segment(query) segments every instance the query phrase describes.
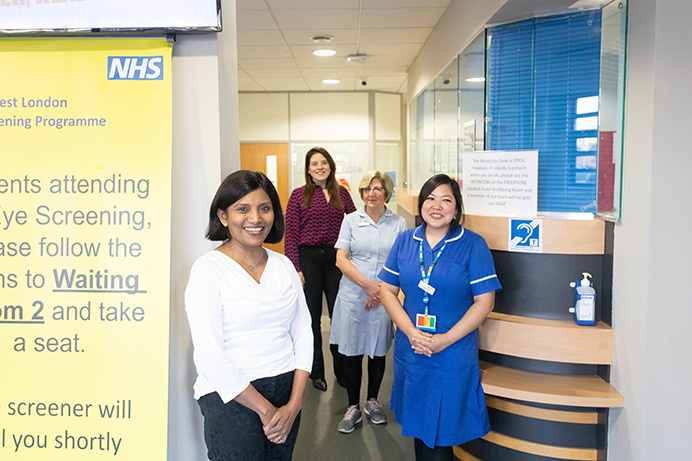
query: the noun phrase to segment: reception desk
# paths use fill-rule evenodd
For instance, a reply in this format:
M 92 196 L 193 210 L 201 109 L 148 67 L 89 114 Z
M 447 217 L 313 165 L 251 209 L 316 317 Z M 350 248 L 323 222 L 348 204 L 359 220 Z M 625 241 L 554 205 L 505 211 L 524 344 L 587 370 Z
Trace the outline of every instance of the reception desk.
M 543 245 L 541 254 L 508 251 L 509 217 L 467 216 L 463 226 L 483 236 L 491 249 L 503 290 L 496 295 L 495 310 L 479 328 L 479 350 L 482 382 L 491 423 L 491 432 L 483 438 L 455 447 L 455 455 L 462 460 L 542 461 L 555 460 L 606 460 L 608 408 L 625 406 L 623 397 L 609 382 L 613 353 L 613 332 L 611 326 L 612 247 L 613 225 L 599 219 L 584 220 L 542 219 Z M 568 283 L 581 279 L 581 272 L 591 272 L 597 295 L 595 326 L 578 326 L 568 309 L 574 304 L 574 290 Z M 417 195 L 397 188 L 397 205 L 413 216 L 417 215 Z

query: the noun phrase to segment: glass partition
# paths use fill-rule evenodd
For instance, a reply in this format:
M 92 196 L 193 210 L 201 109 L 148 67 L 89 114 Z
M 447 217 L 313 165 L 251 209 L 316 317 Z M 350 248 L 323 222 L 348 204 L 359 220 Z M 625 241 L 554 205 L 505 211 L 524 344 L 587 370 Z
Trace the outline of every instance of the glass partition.
M 463 178 L 463 172 L 461 167 L 463 152 L 484 150 L 485 127 L 484 118 L 485 96 L 485 34 L 480 34 L 459 56 L 458 60 L 459 88 L 459 126 L 460 130 L 459 139 L 459 178 Z
M 433 170 L 429 176 L 440 173 L 445 173 L 458 180 L 459 148 L 459 90 L 458 57 L 434 80 L 434 155 Z
M 623 158 L 624 101 L 627 23 L 627 1 L 613 1 L 602 9 L 600 96 L 599 150 L 598 171 L 598 216 L 619 221 L 621 217 L 622 164 Z

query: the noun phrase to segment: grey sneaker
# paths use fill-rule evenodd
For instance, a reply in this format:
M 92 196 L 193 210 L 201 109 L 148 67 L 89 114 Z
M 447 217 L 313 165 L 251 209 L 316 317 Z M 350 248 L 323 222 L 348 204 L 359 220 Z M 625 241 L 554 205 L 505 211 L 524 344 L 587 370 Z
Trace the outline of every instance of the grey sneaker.
M 379 401 L 373 398 L 372 398 L 366 402 L 364 406 L 364 411 L 365 413 L 373 424 L 383 424 L 387 422 L 387 418 L 382 409 L 382 407 Z
M 357 405 L 352 405 L 348 407 L 348 408 L 343 418 L 340 422 L 338 426 L 338 431 L 344 433 L 350 433 L 354 431 L 355 425 L 362 421 L 362 414 Z

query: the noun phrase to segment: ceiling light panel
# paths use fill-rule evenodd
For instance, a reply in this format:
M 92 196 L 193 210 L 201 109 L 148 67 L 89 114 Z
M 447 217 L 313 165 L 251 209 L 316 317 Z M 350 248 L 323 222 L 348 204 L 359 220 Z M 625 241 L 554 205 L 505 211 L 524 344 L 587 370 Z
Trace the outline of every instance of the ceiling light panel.
M 337 51 L 333 49 L 315 49 L 317 50 L 313 50 L 312 54 L 319 57 L 326 57 L 333 56 L 337 54 Z

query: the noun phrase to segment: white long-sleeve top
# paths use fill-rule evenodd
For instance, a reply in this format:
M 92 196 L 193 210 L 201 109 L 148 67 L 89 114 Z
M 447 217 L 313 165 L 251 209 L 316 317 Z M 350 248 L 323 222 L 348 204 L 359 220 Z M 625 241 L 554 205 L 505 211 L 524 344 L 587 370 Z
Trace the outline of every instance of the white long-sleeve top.
M 313 353 L 313 339 L 310 316 L 300 280 L 291 262 L 283 255 L 267 250 L 268 259 L 259 284 L 235 261 L 220 251 L 213 250 L 202 256 L 193 264 L 185 294 L 185 302 L 194 350 L 193 358 L 198 374 L 194 387 L 195 399 L 216 391 L 225 404 L 236 397 L 255 379 L 274 376 L 297 369 L 311 372 Z

